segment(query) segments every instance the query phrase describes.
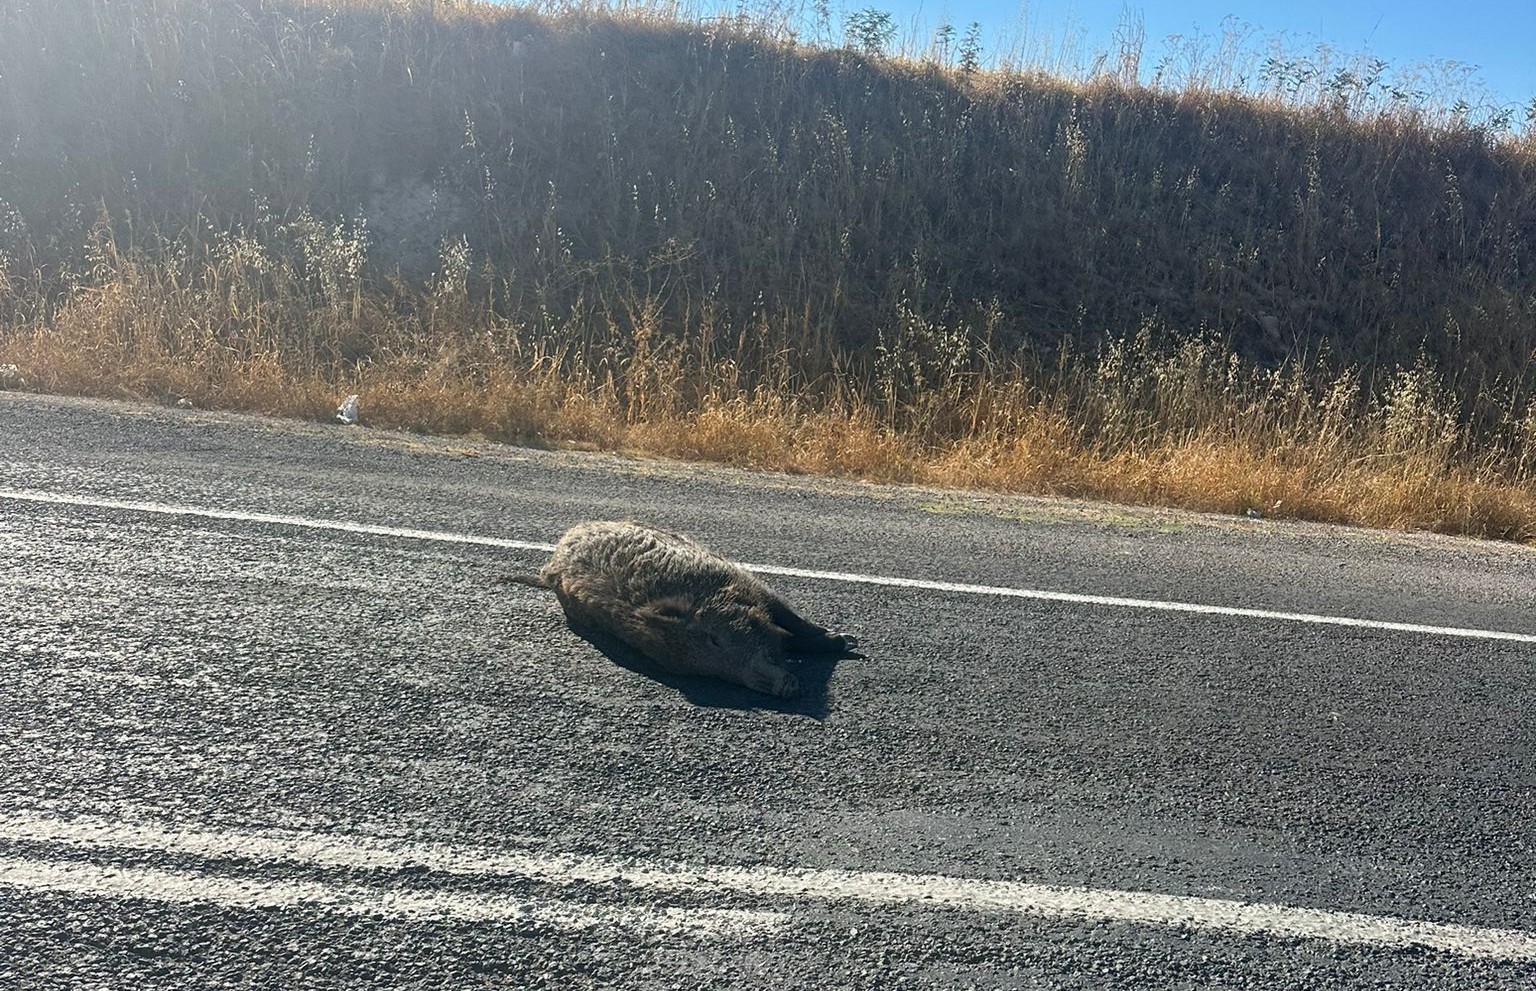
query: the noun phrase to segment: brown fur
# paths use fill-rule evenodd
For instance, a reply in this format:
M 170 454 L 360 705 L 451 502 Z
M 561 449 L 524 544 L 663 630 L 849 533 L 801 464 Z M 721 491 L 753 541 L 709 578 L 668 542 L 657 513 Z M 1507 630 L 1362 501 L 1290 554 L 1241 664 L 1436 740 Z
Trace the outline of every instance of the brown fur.
M 684 536 L 635 522 L 583 522 L 567 530 L 537 579 L 521 579 L 554 591 L 573 627 L 616 636 L 668 672 L 713 677 L 739 683 L 759 692 L 786 697 L 798 692 L 798 681 L 782 666 L 786 654 L 847 652 L 855 641 L 806 621 L 755 576 Z

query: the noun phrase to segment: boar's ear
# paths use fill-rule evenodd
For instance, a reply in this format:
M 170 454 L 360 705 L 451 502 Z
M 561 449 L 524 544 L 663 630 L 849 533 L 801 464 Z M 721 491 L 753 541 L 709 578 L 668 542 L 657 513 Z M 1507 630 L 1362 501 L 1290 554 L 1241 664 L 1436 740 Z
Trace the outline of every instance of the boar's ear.
M 693 617 L 693 612 L 686 600 L 679 598 L 668 598 L 649 603 L 640 608 L 639 612 L 646 620 L 669 624 L 678 624 L 686 622 Z

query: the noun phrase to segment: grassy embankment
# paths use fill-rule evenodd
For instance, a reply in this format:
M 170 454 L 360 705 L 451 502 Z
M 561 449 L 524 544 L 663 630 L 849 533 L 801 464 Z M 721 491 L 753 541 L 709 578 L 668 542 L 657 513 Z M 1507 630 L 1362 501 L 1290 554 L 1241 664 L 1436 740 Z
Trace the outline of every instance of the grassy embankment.
M 1536 146 L 1442 112 L 1368 71 L 1319 77 L 1296 63 L 1271 63 L 1266 93 L 1240 93 L 1197 71 L 1164 88 L 963 69 L 941 49 L 907 59 L 804 46 L 761 22 L 693 23 L 653 10 L 528 12 L 482 5 L 345 0 L 84 0 L 0 7 L 0 363 L 17 363 L 32 388 L 95 395 L 185 397 L 198 405 L 327 418 L 341 394 L 359 392 L 368 424 L 620 449 L 810 472 L 1062 494 L 1536 540 Z M 1131 77 L 1138 51 L 1125 50 L 1118 72 Z

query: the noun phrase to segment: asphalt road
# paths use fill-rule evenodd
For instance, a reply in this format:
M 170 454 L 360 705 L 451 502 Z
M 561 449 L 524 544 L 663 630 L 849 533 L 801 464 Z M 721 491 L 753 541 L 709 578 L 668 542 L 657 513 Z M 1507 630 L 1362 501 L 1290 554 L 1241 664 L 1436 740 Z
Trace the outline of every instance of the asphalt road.
M 0 988 L 843 988 L 1536 988 L 1536 551 L 1509 545 L 787 477 L 206 413 L 0 393 Z M 536 567 L 564 527 L 582 518 L 636 518 L 685 531 L 738 560 L 851 577 L 768 576 L 811 620 L 859 635 L 865 657 L 802 669 L 812 691 L 792 703 L 616 664 L 570 631 L 549 594 L 497 579 Z M 1259 610 L 1242 616 L 1007 595 L 956 584 Z M 1470 636 L 1310 622 L 1270 612 L 1459 628 Z M 919 579 L 910 588 L 868 583 L 861 576 Z

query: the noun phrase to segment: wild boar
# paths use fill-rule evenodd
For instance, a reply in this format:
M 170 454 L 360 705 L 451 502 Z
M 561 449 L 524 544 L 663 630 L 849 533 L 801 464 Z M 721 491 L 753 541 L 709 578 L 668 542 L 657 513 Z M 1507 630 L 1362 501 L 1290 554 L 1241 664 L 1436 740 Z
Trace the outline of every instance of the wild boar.
M 516 579 L 554 591 L 573 628 L 617 637 L 669 673 L 707 676 L 738 683 L 758 692 L 783 697 L 793 696 L 800 686 L 783 664 L 786 654 L 826 654 L 851 652 L 856 641 L 804 620 L 756 576 L 680 534 L 633 522 L 581 522 L 565 532 L 539 576 Z

